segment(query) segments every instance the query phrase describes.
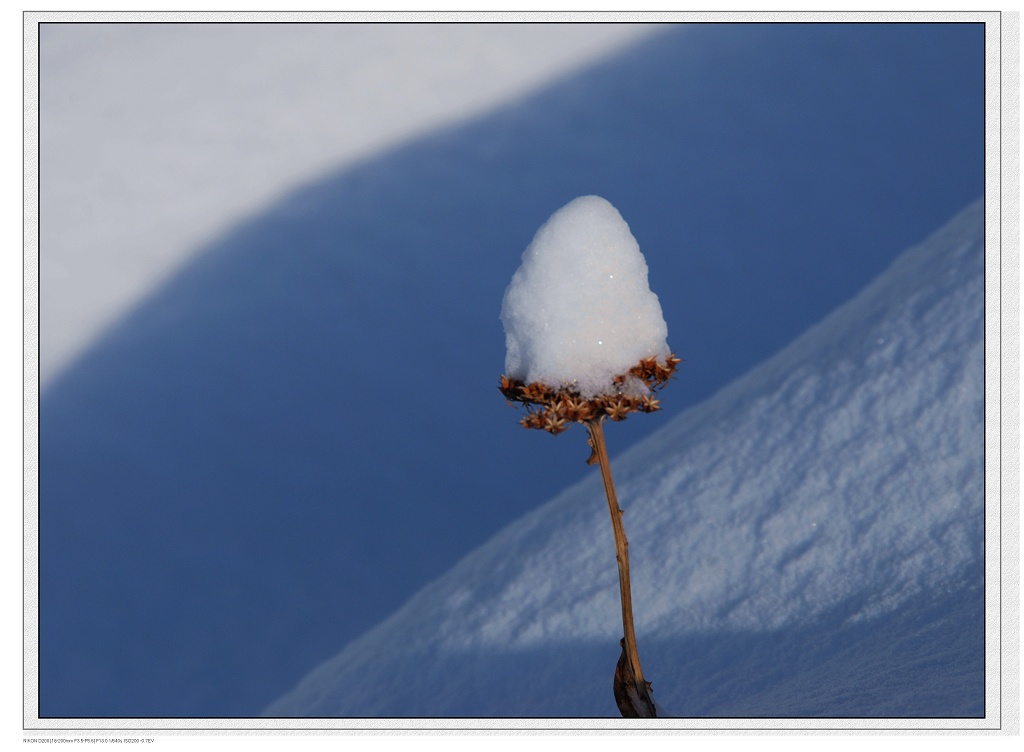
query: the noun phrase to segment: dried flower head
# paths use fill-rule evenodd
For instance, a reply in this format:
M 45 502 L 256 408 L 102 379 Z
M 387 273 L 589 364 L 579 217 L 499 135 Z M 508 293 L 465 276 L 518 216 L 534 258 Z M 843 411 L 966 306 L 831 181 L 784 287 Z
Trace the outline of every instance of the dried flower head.
M 620 397 L 609 400 L 605 407 L 605 412 L 609 415 L 612 420 L 619 421 L 624 420 L 632 410 L 632 408 L 629 401 Z
M 554 435 L 565 431 L 572 422 L 584 423 L 604 416 L 617 421 L 625 420 L 631 412 L 653 412 L 660 409 L 660 402 L 653 397 L 653 392 L 663 387 L 672 376 L 681 360 L 671 354 L 660 361 L 655 357 L 645 358 L 627 372 L 616 376 L 612 383 L 613 392 L 586 399 L 570 385 L 556 388 L 537 382 L 528 384 L 502 374 L 499 389 L 510 404 L 517 403 L 524 405 L 531 412 L 519 422 L 526 428 L 547 430 Z

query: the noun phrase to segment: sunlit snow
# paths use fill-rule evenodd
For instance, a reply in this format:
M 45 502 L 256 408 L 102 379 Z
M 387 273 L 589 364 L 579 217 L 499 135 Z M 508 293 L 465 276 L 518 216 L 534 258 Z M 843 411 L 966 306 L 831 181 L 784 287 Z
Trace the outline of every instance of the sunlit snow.
M 388 23 L 86 24 L 46 23 L 40 31 L 41 113 L 41 198 L 47 219 L 41 226 L 40 278 L 48 298 L 41 312 L 40 371 L 45 385 L 98 335 L 202 248 L 216 234 L 311 178 L 352 165 L 423 133 L 485 112 L 653 33 L 657 27 L 645 24 L 418 24 Z
M 583 196 L 560 208 L 537 232 L 504 296 L 501 315 L 506 334 L 507 351 L 505 368 L 508 376 L 528 383 L 539 382 L 552 387 L 570 386 L 587 398 L 611 391 L 613 378 L 628 371 L 643 358 L 668 355 L 667 328 L 658 299 L 648 285 L 648 266 L 626 222 L 608 201 L 598 196 Z

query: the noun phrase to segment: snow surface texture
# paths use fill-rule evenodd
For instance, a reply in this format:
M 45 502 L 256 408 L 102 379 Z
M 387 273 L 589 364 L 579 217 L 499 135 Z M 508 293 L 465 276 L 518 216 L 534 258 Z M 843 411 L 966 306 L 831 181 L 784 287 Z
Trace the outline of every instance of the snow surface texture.
M 628 419 L 607 434 L 614 456 L 774 354 L 841 304 L 983 191 L 984 36 L 977 24 L 712 24 L 676 27 L 520 101 L 335 172 L 331 170 L 198 248 L 194 259 L 42 390 L 40 405 L 39 710 L 47 716 L 211 716 L 256 714 L 338 650 L 373 627 L 495 533 L 589 474 L 579 428 L 557 437 L 524 431 L 496 387 L 506 352 L 497 307 L 530 239 L 552 210 L 579 195 L 602 194 L 626 216 L 641 246 L 682 366 L 655 413 Z M 334 54 L 322 37 L 290 25 L 250 70 L 217 90 L 227 113 L 265 84 L 295 81 L 271 65 L 292 45 L 307 43 L 302 55 Z M 178 159 L 217 160 L 222 141 L 195 139 Z M 182 25 L 173 41 L 188 49 L 196 34 L 231 33 L 231 26 Z M 186 86 L 175 66 L 153 72 L 150 88 Z M 133 182 L 163 181 L 165 173 L 132 165 L 119 165 Z M 135 89 L 124 89 L 126 104 L 160 118 Z M 41 307 L 54 304 L 52 283 L 41 287 Z M 200 97 L 191 116 L 202 118 L 209 101 Z M 277 84 L 278 98 L 287 103 L 293 89 Z M 132 226 L 150 214 L 123 212 Z M 175 214 L 187 225 L 191 203 Z M 129 54 L 123 66 L 144 64 Z
M 538 382 L 554 388 L 568 386 L 586 398 L 612 393 L 614 377 L 626 373 L 643 358 L 668 356 L 667 329 L 658 299 L 649 286 L 647 265 L 638 245 L 621 215 L 608 201 L 595 195 L 577 198 L 556 212 L 537 232 L 503 297 L 501 317 L 506 333 L 505 373 L 511 378 L 529 383 Z
M 921 245 L 901 256 L 881 278 L 773 358 L 613 461 L 631 554 L 639 651 L 658 704 L 670 716 L 979 716 L 983 714 L 983 208 L 980 200 Z M 614 547 L 597 473 L 505 530 L 423 591 L 385 623 L 353 643 L 265 712 L 271 716 L 616 716 L 611 687 L 620 630 Z

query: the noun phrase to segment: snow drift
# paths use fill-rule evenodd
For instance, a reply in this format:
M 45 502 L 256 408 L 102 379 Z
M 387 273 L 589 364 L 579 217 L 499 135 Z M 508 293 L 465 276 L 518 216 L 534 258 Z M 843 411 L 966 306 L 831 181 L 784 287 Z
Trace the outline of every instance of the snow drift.
M 638 639 L 655 695 L 666 714 L 680 716 L 975 716 L 983 714 L 983 206 L 979 200 L 920 246 L 907 251 L 880 278 L 784 350 L 613 461 L 631 544 Z M 512 525 L 421 592 L 392 617 L 324 664 L 265 712 L 271 716 L 615 716 L 610 684 L 620 639 L 613 545 L 596 473 Z M 559 441 L 576 440 L 585 456 L 584 434 L 576 429 Z
M 618 424 L 608 437 L 613 451 L 631 446 L 783 348 L 878 276 L 906 247 L 918 242 L 983 191 L 985 26 L 978 24 L 794 24 L 682 24 L 484 116 L 433 132 L 356 164 L 334 167 L 194 249 L 194 259 L 106 332 L 42 390 L 39 415 L 39 713 L 51 717 L 252 716 L 297 683 L 303 675 L 381 621 L 499 531 L 589 474 L 580 431 L 557 437 L 526 433 L 496 390 L 506 349 L 496 308 L 529 238 L 553 208 L 586 193 L 607 196 L 635 230 L 684 370 L 656 414 Z M 329 81 L 335 56 L 321 35 L 291 25 L 273 44 L 282 56 L 254 53 L 211 74 L 216 81 L 244 70 L 237 87 L 215 86 L 218 110 L 247 117 L 247 92 L 289 79 L 291 53 L 322 60 L 321 73 L 304 91 L 347 100 Z M 116 168 L 164 196 L 166 174 L 131 159 Z M 175 50 L 216 37 L 218 26 L 182 25 L 166 38 Z M 221 166 L 220 140 L 198 139 L 176 159 Z M 129 209 L 120 213 L 153 240 L 164 234 L 164 215 Z M 149 90 L 181 88 L 180 69 L 169 65 L 145 82 Z M 134 87 L 123 98 L 147 124 L 162 117 Z M 301 107 L 294 112 L 321 134 L 338 126 Z M 178 224 L 198 227 L 192 200 L 171 210 Z M 137 259 L 135 234 L 109 255 Z M 207 99 L 200 97 L 183 117 L 207 118 Z M 44 284 L 40 305 L 49 310 L 59 292 Z M 110 60 L 132 71 L 138 54 Z M 207 195 L 206 183 L 176 194 Z M 280 101 L 291 101 L 292 88 L 276 88 Z

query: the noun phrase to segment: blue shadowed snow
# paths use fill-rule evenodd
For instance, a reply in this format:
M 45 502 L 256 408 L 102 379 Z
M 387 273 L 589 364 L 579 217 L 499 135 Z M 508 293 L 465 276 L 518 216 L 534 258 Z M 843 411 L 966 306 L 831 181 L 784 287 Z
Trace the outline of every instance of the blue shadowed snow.
M 980 717 L 984 715 L 983 513 L 984 499 L 983 416 L 983 206 L 979 200 L 923 244 L 906 252 L 878 280 L 778 354 L 615 459 L 612 463 L 630 545 L 632 591 L 640 656 L 662 717 Z M 610 688 L 621 630 L 614 548 L 600 479 L 593 475 L 509 526 L 407 602 L 402 609 L 309 674 L 294 690 L 269 707 L 266 715 L 322 717 L 618 716 Z
M 773 354 L 867 284 L 893 260 L 983 191 L 983 28 L 979 25 L 710 25 L 675 28 L 597 67 L 476 121 L 423 138 L 342 173 L 325 175 L 211 243 L 202 256 L 116 326 L 42 394 L 40 409 L 40 713 L 44 716 L 253 716 L 318 664 L 385 617 L 494 533 L 588 473 L 586 439 L 578 428 L 561 437 L 522 430 L 496 388 L 505 357 L 499 314 L 502 293 L 534 231 L 553 211 L 578 195 L 602 194 L 618 208 L 641 245 L 669 327 L 669 344 L 685 361 L 663 398 L 664 414 L 634 417 L 609 434 L 613 452 L 636 442 Z

